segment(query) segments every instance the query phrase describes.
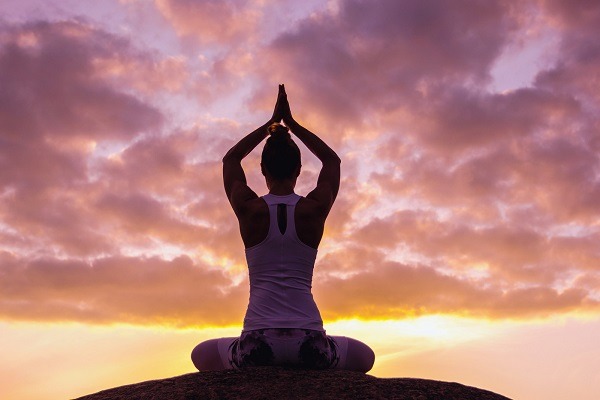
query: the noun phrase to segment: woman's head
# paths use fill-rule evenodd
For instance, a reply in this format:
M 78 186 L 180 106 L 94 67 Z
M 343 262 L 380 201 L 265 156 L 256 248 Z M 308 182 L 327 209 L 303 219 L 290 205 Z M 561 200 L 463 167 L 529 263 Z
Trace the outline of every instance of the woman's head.
M 287 128 L 279 123 L 273 123 L 267 128 L 270 136 L 267 140 L 262 152 L 261 165 L 265 176 L 269 175 L 272 179 L 276 180 L 295 179 L 298 175 L 300 170 L 301 162 L 300 150 L 293 140 Z

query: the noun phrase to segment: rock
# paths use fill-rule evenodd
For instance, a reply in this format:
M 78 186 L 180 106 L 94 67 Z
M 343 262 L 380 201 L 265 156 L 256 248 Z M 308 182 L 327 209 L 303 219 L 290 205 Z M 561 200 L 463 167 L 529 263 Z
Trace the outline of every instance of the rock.
M 276 367 L 259 367 L 236 371 L 216 371 L 192 373 L 166 379 L 149 381 L 118 387 L 81 397 L 77 400 L 141 399 L 148 400 L 271 399 L 387 399 L 410 400 L 507 400 L 508 398 L 489 391 L 454 383 L 412 378 L 379 378 L 355 372 L 333 370 L 319 371 L 299 370 Z

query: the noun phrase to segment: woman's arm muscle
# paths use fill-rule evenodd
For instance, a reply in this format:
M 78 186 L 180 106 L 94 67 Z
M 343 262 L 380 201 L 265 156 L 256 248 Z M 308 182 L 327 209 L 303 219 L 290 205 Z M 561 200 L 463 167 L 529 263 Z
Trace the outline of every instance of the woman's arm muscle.
M 236 213 L 243 209 L 245 203 L 250 200 L 258 198 L 254 191 L 248 187 L 244 171 L 241 165 L 241 161 L 268 135 L 267 128 L 272 121 L 270 121 L 253 131 L 242 139 L 227 152 L 223 159 L 223 179 L 225 191 L 232 207 Z

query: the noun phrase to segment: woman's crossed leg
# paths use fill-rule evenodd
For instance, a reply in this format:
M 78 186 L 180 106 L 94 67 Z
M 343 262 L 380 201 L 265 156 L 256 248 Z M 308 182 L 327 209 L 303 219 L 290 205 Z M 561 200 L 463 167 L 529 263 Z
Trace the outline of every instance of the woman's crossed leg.
M 314 369 L 323 369 L 327 368 L 354 371 L 366 373 L 373 367 L 375 356 L 373 351 L 369 346 L 358 340 L 342 336 L 325 336 L 326 340 L 319 341 L 319 335 L 310 336 L 308 332 L 302 340 L 295 340 L 292 336 L 287 342 L 292 343 L 297 343 L 296 347 L 292 344 L 292 353 L 290 353 L 290 346 L 286 341 L 263 331 L 242 332 L 242 337 L 230 337 L 208 340 L 200 343 L 193 350 L 191 355 L 192 361 L 198 370 L 202 371 L 211 370 L 236 369 L 251 366 L 286 365 Z M 301 353 L 312 350 L 320 354 L 326 354 L 328 358 L 326 363 L 318 362 L 315 357 L 307 357 Z

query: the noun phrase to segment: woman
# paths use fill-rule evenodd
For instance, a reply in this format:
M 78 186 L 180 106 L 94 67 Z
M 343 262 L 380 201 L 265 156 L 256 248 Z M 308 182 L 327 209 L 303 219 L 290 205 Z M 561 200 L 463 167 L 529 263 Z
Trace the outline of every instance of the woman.
M 223 160 L 223 177 L 226 194 L 238 219 L 242 238 L 245 246 L 250 279 L 250 298 L 241 337 L 213 339 L 201 343 L 192 351 L 192 361 L 199 370 L 218 370 L 253 366 L 282 365 L 313 369 L 333 368 L 367 372 L 373 367 L 374 353 L 366 344 L 351 338 L 326 335 L 320 314 L 311 292 L 313 269 L 319 244 L 323 235 L 325 221 L 337 195 L 340 182 L 340 159 L 334 151 L 320 139 L 293 119 L 284 86 L 280 84 L 278 97 L 272 119 L 245 137 L 228 151 Z M 297 196 L 294 190 L 301 166 L 300 150 L 291 138 L 288 127 L 323 164 L 315 187 L 306 197 Z M 270 193 L 260 198 L 248 187 L 241 162 L 259 143 L 270 135 L 262 152 L 261 169 Z M 282 119 L 287 127 L 279 124 Z

